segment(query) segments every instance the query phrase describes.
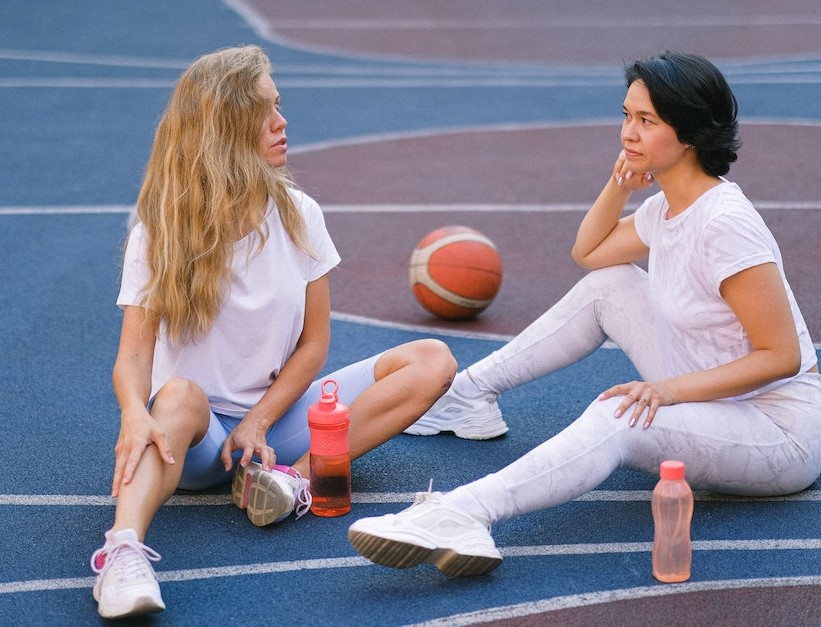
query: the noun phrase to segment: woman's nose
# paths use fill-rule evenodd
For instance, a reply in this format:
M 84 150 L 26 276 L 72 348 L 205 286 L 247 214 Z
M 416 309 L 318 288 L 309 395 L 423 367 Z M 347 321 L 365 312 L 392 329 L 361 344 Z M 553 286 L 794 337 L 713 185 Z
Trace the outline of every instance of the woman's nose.
M 622 139 L 628 138 L 632 139 L 636 136 L 634 127 L 629 120 L 625 120 L 622 125 L 621 134 Z
M 272 121 L 272 128 L 274 131 L 279 130 L 284 130 L 287 126 L 287 121 L 281 113 L 277 112 L 277 114 Z

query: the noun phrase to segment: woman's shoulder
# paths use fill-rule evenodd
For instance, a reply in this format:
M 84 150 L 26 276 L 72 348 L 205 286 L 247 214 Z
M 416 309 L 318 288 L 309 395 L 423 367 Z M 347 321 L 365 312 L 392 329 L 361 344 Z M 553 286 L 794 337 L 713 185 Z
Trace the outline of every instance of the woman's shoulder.
M 296 187 L 289 187 L 287 190 L 294 203 L 300 210 L 304 214 L 308 214 L 322 211 L 319 205 L 312 197 L 302 190 Z
M 713 188 L 709 194 L 704 197 L 704 204 L 707 211 L 708 220 L 717 219 L 723 217 L 730 217 L 734 219 L 750 219 L 757 221 L 761 219 L 753 204 L 746 196 L 736 183 L 722 179 L 722 183 Z
M 642 214 L 642 217 L 653 219 L 661 219 L 666 206 L 666 198 L 663 191 L 658 191 L 642 201 L 636 211 L 637 214 Z

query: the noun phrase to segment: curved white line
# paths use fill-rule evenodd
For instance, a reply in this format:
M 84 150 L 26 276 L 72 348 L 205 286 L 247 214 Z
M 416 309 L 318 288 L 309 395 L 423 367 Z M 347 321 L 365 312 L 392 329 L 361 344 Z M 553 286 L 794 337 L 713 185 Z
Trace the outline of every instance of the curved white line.
M 289 149 L 291 154 L 301 154 L 328 149 L 397 141 L 466 134 L 533 131 L 538 130 L 551 130 L 600 127 L 615 128 L 621 123 L 619 117 L 611 118 L 594 118 L 577 120 L 521 122 L 517 123 L 506 122 L 476 126 L 432 127 L 412 130 L 370 134 L 344 138 L 306 143 Z M 740 119 L 740 125 L 760 126 L 821 127 L 821 120 L 800 118 L 763 118 L 749 117 Z
M 454 615 L 415 624 L 413 627 L 454 626 L 472 625 L 554 611 L 571 609 L 599 604 L 697 592 L 724 590 L 805 586 L 821 586 L 821 576 L 807 576 L 805 577 L 789 577 L 723 580 L 652 586 L 585 593 L 551 598 L 542 600 Z
M 782 578 L 721 580 L 607 591 L 593 592 L 482 610 L 445 617 L 418 624 L 423 625 L 466 625 L 600 603 L 702 591 L 821 584 L 821 576 L 799 576 Z M 335 568 L 374 566 L 371 562 L 361 557 L 337 557 L 189 569 L 156 572 L 159 582 L 185 581 Z M 0 583 L 0 594 L 8 594 L 86 588 L 94 586 L 94 576 L 86 577 L 60 578 L 16 581 Z M 650 552 L 653 543 L 621 543 L 610 545 L 571 545 L 563 552 L 553 552 L 552 555 L 581 555 L 620 552 Z M 799 543 L 788 546 L 763 547 L 763 550 L 792 550 L 806 548 Z M 746 546 L 735 546 L 729 541 L 726 550 L 746 550 Z M 809 541 L 808 549 L 817 549 L 821 541 Z M 538 556 L 546 553 L 534 553 L 513 556 Z M 510 556 L 511 552 L 502 550 Z

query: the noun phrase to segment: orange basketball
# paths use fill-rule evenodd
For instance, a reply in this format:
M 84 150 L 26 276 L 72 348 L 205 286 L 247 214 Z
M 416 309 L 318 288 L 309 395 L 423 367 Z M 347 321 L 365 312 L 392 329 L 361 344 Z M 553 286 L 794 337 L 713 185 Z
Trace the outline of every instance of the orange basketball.
M 424 237 L 413 251 L 410 262 L 410 283 L 416 300 L 429 312 L 444 319 L 459 320 L 475 317 L 492 303 L 500 287 L 502 278 L 502 265 L 500 256 L 494 243 L 479 231 L 463 226 L 446 226 L 433 231 Z

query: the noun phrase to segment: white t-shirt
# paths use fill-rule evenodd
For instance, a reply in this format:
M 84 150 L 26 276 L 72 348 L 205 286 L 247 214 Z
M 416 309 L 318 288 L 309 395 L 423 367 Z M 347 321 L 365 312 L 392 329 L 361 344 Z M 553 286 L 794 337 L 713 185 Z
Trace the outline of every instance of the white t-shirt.
M 233 278 L 217 318 L 209 332 L 184 346 L 169 343 L 164 322 L 155 347 L 152 380 L 152 397 L 171 376 L 180 376 L 196 382 L 206 393 L 215 412 L 241 417 L 258 402 L 293 352 L 303 329 L 307 283 L 323 276 L 339 263 L 340 258 L 327 230 L 322 213 L 316 202 L 304 193 L 294 190 L 292 195 L 304 218 L 309 245 L 316 255 L 316 260 L 304 252 L 291 241 L 283 227 L 273 200 L 269 200 L 265 221 L 268 229 L 268 236 L 262 251 L 254 255 L 258 245 L 257 233 L 250 234 L 235 244 L 232 265 Z M 117 306 L 140 305 L 141 291 L 149 278 L 149 270 L 145 260 L 146 235 L 142 224 L 137 223 L 130 234 L 125 254 L 121 288 L 117 301 Z
M 803 372 L 815 364 L 816 356 L 807 327 L 785 276 L 781 255 L 777 243 L 761 217 L 736 184 L 724 180 L 721 184 L 707 191 L 685 211 L 670 219 L 664 219 L 669 207 L 662 192 L 647 199 L 635 213 L 635 227 L 640 238 L 650 249 L 648 265 L 650 296 L 664 351 L 665 376 L 670 377 L 708 369 L 733 361 L 751 352 L 750 342 L 739 321 L 719 291 L 723 280 L 743 270 L 769 262 L 777 264 L 785 287 L 800 341 Z M 784 383 L 779 381 L 757 390 L 756 394 Z

